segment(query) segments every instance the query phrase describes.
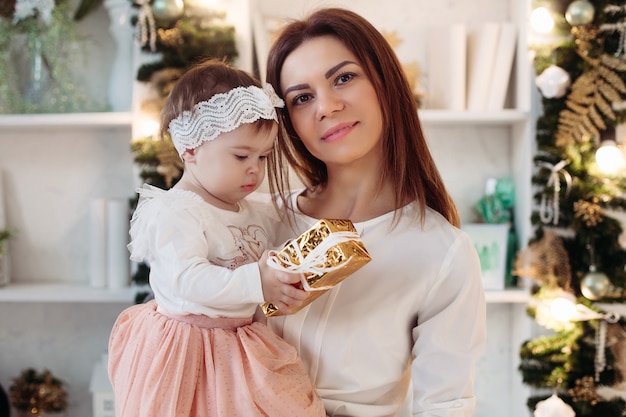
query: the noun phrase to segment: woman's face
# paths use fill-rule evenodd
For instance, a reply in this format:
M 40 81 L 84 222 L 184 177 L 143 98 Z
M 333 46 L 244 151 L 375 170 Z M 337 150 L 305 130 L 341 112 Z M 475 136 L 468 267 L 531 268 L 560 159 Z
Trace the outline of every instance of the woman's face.
M 309 151 L 328 166 L 361 163 L 378 162 L 381 154 L 382 114 L 375 89 L 357 58 L 338 40 L 332 36 L 321 36 L 306 41 L 291 53 L 286 59 L 281 70 L 281 89 L 291 121 L 296 132 Z

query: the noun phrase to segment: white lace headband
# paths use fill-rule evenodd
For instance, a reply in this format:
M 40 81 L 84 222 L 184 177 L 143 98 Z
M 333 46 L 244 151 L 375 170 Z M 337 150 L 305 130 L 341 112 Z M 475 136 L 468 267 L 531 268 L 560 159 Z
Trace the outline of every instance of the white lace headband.
M 195 149 L 204 142 L 213 140 L 223 133 L 234 130 L 244 123 L 252 123 L 261 118 L 271 120 L 278 120 L 275 107 L 284 108 L 284 101 L 278 97 L 270 84 L 266 84 L 262 89 L 256 86 L 242 87 L 237 87 L 225 93 L 216 94 L 208 100 L 197 103 L 191 111 L 186 111 L 171 121 L 168 127 L 174 145 L 180 155 L 187 149 Z

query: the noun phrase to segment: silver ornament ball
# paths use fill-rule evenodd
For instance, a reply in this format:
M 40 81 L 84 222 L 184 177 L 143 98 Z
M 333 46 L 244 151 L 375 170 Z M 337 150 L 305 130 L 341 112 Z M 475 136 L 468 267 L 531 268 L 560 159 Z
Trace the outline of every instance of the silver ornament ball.
M 184 10 L 184 5 L 183 0 L 154 0 L 151 9 L 155 19 L 164 22 L 170 23 L 174 22 L 183 16 Z
M 609 294 L 611 286 L 611 282 L 605 273 L 592 270 L 585 275 L 580 284 L 582 295 L 586 298 L 593 301 L 601 299 Z
M 565 17 L 567 22 L 572 26 L 585 25 L 591 23 L 593 20 L 595 12 L 594 6 L 587 0 L 576 0 L 571 2 L 566 11 Z

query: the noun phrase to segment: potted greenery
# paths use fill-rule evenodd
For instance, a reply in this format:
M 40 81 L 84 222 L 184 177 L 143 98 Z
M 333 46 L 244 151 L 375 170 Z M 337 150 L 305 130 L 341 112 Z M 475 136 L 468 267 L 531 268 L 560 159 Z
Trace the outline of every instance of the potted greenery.
M 3 259 L 7 249 L 7 243 L 10 238 L 14 237 L 16 232 L 10 229 L 0 229 L 0 286 L 4 285 L 8 283 L 8 273 L 4 270 L 3 265 L 7 265 L 6 264 Z

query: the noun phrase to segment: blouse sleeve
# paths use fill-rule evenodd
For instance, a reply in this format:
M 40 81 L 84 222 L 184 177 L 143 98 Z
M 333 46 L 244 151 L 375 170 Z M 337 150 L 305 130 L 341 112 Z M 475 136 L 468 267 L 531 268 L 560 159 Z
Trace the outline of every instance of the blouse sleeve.
M 413 405 L 413 415 L 423 417 L 472 417 L 475 406 L 473 387 L 476 360 L 483 353 L 486 337 L 486 308 L 479 260 L 471 241 L 465 233 L 461 232 L 450 249 L 440 271 L 440 276 L 427 298 L 430 302 L 427 308 L 421 311 L 417 325 L 413 330 L 414 347 L 412 352 L 414 357 L 412 365 Z
M 149 263 L 151 267 L 151 284 L 156 292 L 173 300 L 183 300 L 181 308 L 185 310 L 186 302 L 218 309 L 226 309 L 243 304 L 258 304 L 264 302 L 259 270 L 256 262 L 243 265 L 233 270 L 209 263 L 208 256 L 215 247 L 210 245 L 211 241 L 218 246 L 223 236 L 206 236 L 202 221 L 190 211 L 183 213 L 177 208 L 163 206 L 155 213 L 150 213 L 155 216 L 151 222 L 151 229 L 147 234 L 151 236 Z

